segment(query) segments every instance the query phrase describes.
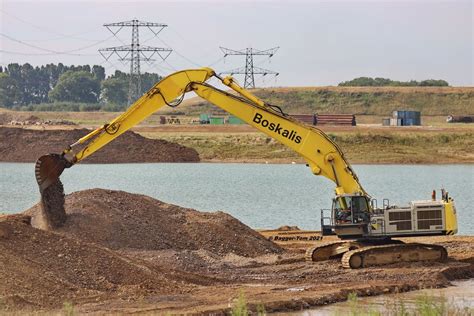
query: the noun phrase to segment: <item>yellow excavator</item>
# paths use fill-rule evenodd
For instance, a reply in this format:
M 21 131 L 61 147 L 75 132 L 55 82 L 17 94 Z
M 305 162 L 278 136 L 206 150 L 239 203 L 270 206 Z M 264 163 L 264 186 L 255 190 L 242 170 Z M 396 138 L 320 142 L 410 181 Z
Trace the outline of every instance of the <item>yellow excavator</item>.
M 453 199 L 443 190 L 439 201 L 434 196 L 429 200 L 413 201 L 406 207 L 390 206 L 385 199 L 382 207 L 378 207 L 375 200 L 370 197 L 360 184 L 356 174 L 336 143 L 321 130 L 304 124 L 292 118 L 283 112 L 280 107 L 266 103 L 238 85 L 232 77 L 221 78 L 210 67 L 176 72 L 162 79 L 123 113 L 109 123 L 98 128 L 69 146 L 61 154 L 51 154 L 40 157 L 36 164 L 36 178 L 41 192 L 45 192 L 48 188 L 58 181 L 63 170 L 70 167 L 86 158 L 164 106 L 176 107 L 180 104 L 187 92 L 192 92 L 240 119 L 295 151 L 305 159 L 312 174 L 323 176 L 333 181 L 336 186 L 330 215 L 321 214 L 321 230 L 323 235 L 337 235 L 342 241 L 322 244 L 309 249 L 306 254 L 306 258 L 311 261 L 321 261 L 342 256 L 342 265 L 347 268 L 359 268 L 405 261 L 442 261 L 447 259 L 447 252 L 444 247 L 432 244 L 404 243 L 392 238 L 399 237 L 449 235 L 457 233 L 457 218 Z M 205 82 L 214 77 L 218 79 L 221 83 L 231 89 L 232 93 L 217 88 Z

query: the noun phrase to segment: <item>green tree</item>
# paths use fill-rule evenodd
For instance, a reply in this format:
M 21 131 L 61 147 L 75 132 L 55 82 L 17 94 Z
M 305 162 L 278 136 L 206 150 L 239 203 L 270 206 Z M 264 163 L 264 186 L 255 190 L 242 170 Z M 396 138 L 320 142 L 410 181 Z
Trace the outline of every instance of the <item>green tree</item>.
M 102 101 L 122 106 L 127 104 L 128 100 L 128 96 L 129 82 L 130 77 L 129 74 L 116 70 L 114 74 L 102 82 L 102 88 L 101 99 Z M 146 93 L 149 89 L 162 79 L 162 77 L 155 73 L 145 73 L 141 75 L 141 92 L 142 94 Z
M 20 65 L 16 63 L 12 63 L 7 66 L 6 71 L 10 79 L 14 84 L 16 88 L 15 98 L 14 103 L 17 104 L 23 104 L 24 100 L 23 96 L 25 88 L 25 84 L 22 75 L 21 67 Z
M 406 82 L 402 81 L 394 81 L 390 79 L 381 78 L 359 77 L 352 80 L 339 83 L 339 86 L 449 86 L 448 82 L 444 80 L 434 80 L 432 79 L 428 80 L 424 80 L 420 82 L 412 80 Z
M 6 74 L 1 79 L 1 85 L 0 106 L 28 109 L 33 110 L 37 108 L 51 108 L 51 106 L 44 103 L 56 102 L 53 109 L 91 108 L 96 108 L 93 104 L 99 105 L 99 99 L 104 110 L 121 110 L 127 104 L 128 84 L 130 76 L 123 72 L 117 71 L 106 79 L 105 68 L 99 65 L 80 65 L 48 64 L 34 67 L 28 63 L 21 65 L 17 63 L 12 63 L 4 67 L 0 67 L 0 74 Z M 147 91 L 162 78 L 158 74 L 144 73 L 141 77 L 142 94 Z M 77 103 L 88 104 L 80 107 Z M 60 106 L 57 102 L 63 102 Z M 68 103 L 73 101 L 75 105 Z
M 102 90 L 101 97 L 102 101 L 103 101 L 117 105 L 126 105 L 128 100 L 128 80 L 124 77 L 112 77 L 107 79 L 102 82 Z
M 162 78 L 161 76 L 155 73 L 145 73 L 141 75 L 141 80 L 142 80 L 141 84 L 142 88 L 142 94 L 143 94 L 151 89 L 155 84 L 159 82 Z
M 97 80 L 102 81 L 105 79 L 105 71 L 104 67 L 98 65 L 94 65 L 91 71 L 94 76 Z
M 37 67 L 35 68 L 28 63 L 26 63 L 21 66 L 21 76 L 24 83 L 22 94 L 22 98 L 21 103 L 24 104 L 32 104 L 30 103 L 38 104 L 46 100 L 43 100 L 41 90 L 41 81 L 40 69 Z
M 100 91 L 100 82 L 90 72 L 84 71 L 71 71 L 66 72 L 60 76 L 57 84 L 49 94 L 50 101 L 66 101 L 73 102 L 96 103 L 98 102 Z
M 17 103 L 19 92 L 16 82 L 9 75 L 5 73 L 0 73 L 0 106 L 10 108 Z
M 444 80 L 438 80 L 431 79 L 427 80 L 424 80 L 419 83 L 419 86 L 449 86 L 448 82 Z

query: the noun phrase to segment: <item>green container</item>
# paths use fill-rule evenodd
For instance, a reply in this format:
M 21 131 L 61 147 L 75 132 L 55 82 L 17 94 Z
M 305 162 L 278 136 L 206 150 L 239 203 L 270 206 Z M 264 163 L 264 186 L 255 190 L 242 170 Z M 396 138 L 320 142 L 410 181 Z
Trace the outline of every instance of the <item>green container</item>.
M 224 117 L 209 117 L 209 121 L 211 125 L 223 125 L 224 123 Z
M 234 116 L 229 116 L 228 119 L 228 124 L 245 124 L 243 123 L 245 122 L 240 119 Z
M 200 115 L 199 119 L 201 124 L 208 124 L 209 122 L 209 115 L 207 114 L 200 114 Z

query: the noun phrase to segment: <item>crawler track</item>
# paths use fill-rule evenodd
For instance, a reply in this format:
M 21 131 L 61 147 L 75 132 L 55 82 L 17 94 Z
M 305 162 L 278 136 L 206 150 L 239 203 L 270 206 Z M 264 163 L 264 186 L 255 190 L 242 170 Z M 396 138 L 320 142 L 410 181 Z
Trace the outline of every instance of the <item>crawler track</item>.
M 447 252 L 444 247 L 437 245 L 413 243 L 414 244 L 402 244 L 374 246 L 365 247 L 349 251 L 343 254 L 341 262 L 344 268 L 349 268 L 354 269 L 372 266 L 383 265 L 400 262 L 431 261 L 445 261 L 447 258 Z
M 330 242 L 318 245 L 307 249 L 305 255 L 306 261 L 311 261 L 315 262 L 322 261 L 337 257 L 338 255 L 342 255 L 343 252 L 337 254 L 337 248 L 344 245 L 349 243 L 345 241 L 337 241 L 335 242 Z M 348 247 L 346 251 L 350 249 Z

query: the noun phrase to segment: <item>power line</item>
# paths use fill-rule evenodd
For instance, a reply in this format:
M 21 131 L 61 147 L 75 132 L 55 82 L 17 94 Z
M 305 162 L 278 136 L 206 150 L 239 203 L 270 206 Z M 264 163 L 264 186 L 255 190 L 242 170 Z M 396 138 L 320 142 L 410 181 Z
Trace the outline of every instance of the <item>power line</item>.
M 135 20 L 104 24 L 104 25 L 115 37 L 124 27 L 130 27 L 132 32 L 132 41 L 130 45 L 125 45 L 99 49 L 99 53 L 107 60 L 113 56 L 111 55 L 117 55 L 120 61 L 130 61 L 130 75 L 128 99 L 129 105 L 140 97 L 141 93 L 141 79 L 140 64 L 142 60 L 149 62 L 154 62 L 153 56 L 159 56 L 164 62 L 173 50 L 169 48 L 156 47 L 140 45 L 139 38 L 139 29 L 144 27 L 153 33 L 155 37 L 167 26 L 166 24 L 140 21 L 136 19 Z
M 217 64 L 226 58 L 224 57 L 222 57 L 218 59 L 217 60 L 209 64 L 208 63 L 208 67 L 211 67 Z
M 85 46 L 70 50 L 66 51 L 58 51 L 42 47 L 25 42 L 12 37 L 1 32 L 0 35 L 10 40 L 35 49 L 43 51 L 48 53 L 38 54 L 30 54 L 33 55 L 61 55 L 84 56 L 94 56 L 98 54 L 91 54 L 75 53 L 98 45 L 109 40 L 114 37 L 113 35 L 107 38 Z M 5 51 L 5 52 L 18 54 L 23 56 L 23 54 L 19 52 Z
M 245 76 L 244 84 L 244 88 L 255 88 L 255 83 L 254 74 L 260 74 L 264 76 L 271 74 L 276 76 L 280 73 L 254 66 L 253 56 L 258 55 L 262 55 L 272 57 L 280 47 L 275 47 L 270 49 L 264 50 L 259 50 L 252 48 L 248 48 L 240 50 L 236 50 L 220 47 L 221 50 L 224 54 L 224 58 L 229 55 L 246 55 L 246 62 L 245 67 L 231 70 L 223 72 L 223 74 L 244 74 Z
M 191 64 L 198 67 L 202 67 L 202 65 L 197 63 L 183 55 L 184 54 L 179 53 L 176 49 L 173 49 L 174 53 L 180 57 L 187 61 Z M 166 42 L 159 38 L 158 38 L 165 46 L 170 47 Z
M 194 66 L 198 67 L 202 67 L 206 65 L 206 63 L 199 63 L 193 60 L 181 53 L 174 47 L 173 50 L 174 53 Z M 187 39 L 172 26 L 167 27 L 171 32 L 175 33 L 176 37 L 177 37 L 186 42 L 189 42 L 189 39 L 194 42 L 193 45 L 196 45 L 194 46 L 201 44 L 197 41 L 193 41 L 193 37 Z M 210 67 L 218 63 L 224 59 L 223 57 L 220 58 L 210 63 L 206 66 Z M 170 45 L 161 38 L 157 39 L 163 44 L 171 49 L 172 45 Z M 209 56 L 211 51 L 210 50 L 203 55 L 198 59 L 205 59 L 202 57 L 207 57 Z M 148 39 L 144 42 L 146 42 L 152 39 L 153 37 Z
M 183 54 L 179 52 L 176 48 L 173 48 L 173 52 L 180 57 L 188 62 L 194 66 L 199 67 L 203 67 L 203 63 L 199 63 L 187 57 Z M 170 26 L 169 29 L 170 30 L 175 33 L 178 37 L 187 42 L 187 40 L 178 32 L 173 28 L 175 27 Z M 171 47 L 171 45 L 170 45 L 161 38 L 158 38 L 159 41 L 163 44 L 168 47 Z M 145 41 L 145 42 L 150 40 L 152 38 L 150 38 Z
M 15 51 L 12 51 L 0 49 L 0 53 L 8 54 L 13 55 L 33 56 L 45 56 L 56 55 L 58 54 L 50 53 L 27 53 Z
M 61 36 L 55 39 L 49 39 L 52 40 L 57 40 L 67 38 L 71 38 L 86 41 L 96 41 L 89 39 L 76 36 L 90 33 L 99 29 L 96 27 L 88 31 L 86 31 L 76 34 L 66 34 L 50 29 L 37 25 L 13 15 L 0 8 L 0 12 L 4 13 L 4 14 L 25 24 L 42 31 L 48 33 L 56 35 L 57 35 Z M 31 40 L 34 41 L 39 41 L 37 40 Z M 46 41 L 50 41 L 48 40 L 43 40 Z

